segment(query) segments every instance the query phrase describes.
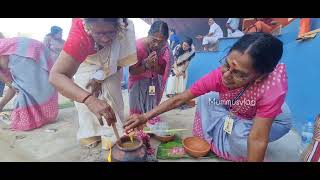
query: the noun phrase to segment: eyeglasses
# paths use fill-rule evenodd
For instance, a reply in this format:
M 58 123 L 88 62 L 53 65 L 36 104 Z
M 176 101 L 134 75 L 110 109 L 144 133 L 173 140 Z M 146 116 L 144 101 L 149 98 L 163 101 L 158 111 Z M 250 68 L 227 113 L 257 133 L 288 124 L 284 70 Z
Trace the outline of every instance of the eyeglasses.
M 228 58 L 227 57 L 223 57 L 223 58 L 219 60 L 219 62 L 222 66 L 221 67 L 222 72 L 224 73 L 228 71 L 230 71 L 230 73 L 232 76 L 234 78 L 239 81 L 246 81 L 252 78 L 252 75 L 247 75 L 239 71 L 232 69 L 234 70 L 230 70 L 231 68 L 228 62 Z
M 149 36 L 151 39 L 151 43 L 154 44 L 158 44 L 160 47 L 165 45 L 166 41 L 164 40 L 160 40 L 153 36 Z
M 93 36 L 99 38 L 105 37 L 105 36 L 111 39 L 114 39 L 116 37 L 117 33 L 117 31 L 102 32 L 94 32 L 91 30 L 92 37 Z

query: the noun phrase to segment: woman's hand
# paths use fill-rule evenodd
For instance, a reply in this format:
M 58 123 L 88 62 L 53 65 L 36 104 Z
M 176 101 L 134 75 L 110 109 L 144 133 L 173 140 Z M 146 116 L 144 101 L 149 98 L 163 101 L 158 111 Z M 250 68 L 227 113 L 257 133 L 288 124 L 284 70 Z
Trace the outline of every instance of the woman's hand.
M 247 160 L 250 162 L 262 162 L 264 159 L 269 140 L 269 136 L 272 125 L 272 122 L 275 120 L 271 118 L 263 118 L 255 117 L 253 121 L 253 124 L 248 137 L 248 145 Z
M 100 97 L 98 96 L 102 93 L 102 89 L 101 84 L 102 82 L 99 81 L 94 79 L 90 79 L 85 88 L 88 89 L 90 88 L 91 92 L 94 95 L 92 96 L 98 97 Z
M 117 122 L 116 117 L 114 112 L 110 105 L 105 101 L 95 98 L 97 97 L 91 96 L 85 101 L 85 104 L 89 109 L 91 112 L 95 114 L 101 126 L 103 125 L 102 117 L 104 117 L 107 122 L 108 126 L 111 126 L 111 124 Z
M 196 97 L 188 90 L 187 90 L 182 93 L 177 95 L 172 98 L 170 98 L 159 105 L 157 106 L 153 109 L 146 113 L 141 115 L 137 114 L 134 114 L 129 117 L 123 127 L 124 128 L 126 133 L 127 133 L 138 127 L 138 126 L 143 124 L 147 122 L 148 119 L 152 119 L 154 117 L 158 116 L 163 113 L 173 109 L 192 99 Z
M 146 67 L 149 69 L 153 69 L 155 67 L 157 60 L 157 55 L 155 51 L 153 51 L 148 57 L 146 63 Z
M 123 127 L 124 128 L 126 133 L 129 133 L 135 129 L 133 128 L 138 128 L 140 126 L 144 124 L 148 121 L 147 117 L 143 114 L 134 114 L 130 116 L 125 123 Z

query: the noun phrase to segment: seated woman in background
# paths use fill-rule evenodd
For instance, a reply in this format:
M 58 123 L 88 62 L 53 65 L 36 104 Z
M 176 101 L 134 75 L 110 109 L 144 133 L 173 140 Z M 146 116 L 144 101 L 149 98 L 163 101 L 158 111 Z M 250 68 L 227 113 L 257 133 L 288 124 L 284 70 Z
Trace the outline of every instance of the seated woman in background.
M 0 102 L 0 110 L 2 110 L 7 103 L 17 94 L 13 110 L 11 116 L 11 129 L 25 131 L 35 129 L 56 120 L 58 113 L 58 94 L 54 87 L 49 82 L 49 73 L 54 62 L 49 53 L 49 50 L 39 41 L 27 38 L 22 38 L 10 38 L 0 39 L 0 78 L 9 88 L 7 92 Z
M 182 42 L 178 45 L 176 47 L 173 52 L 174 56 L 174 63 L 171 71 L 171 75 L 169 77 L 167 87 L 167 95 L 170 96 L 184 92 L 186 88 L 188 73 L 187 69 L 191 60 L 195 55 L 195 51 L 193 45 L 192 47 L 193 41 L 190 37 L 185 37 Z
M 266 156 L 267 152 L 268 143 L 279 139 L 288 133 L 292 125 L 292 119 L 290 115 L 290 111 L 284 103 L 288 88 L 286 69 L 284 64 L 278 64 L 283 52 L 283 43 L 279 40 L 270 34 L 258 32 L 260 33 L 250 33 L 243 36 L 233 45 L 226 57 L 220 60 L 222 65 L 193 84 L 190 89 L 162 103 L 150 111 L 141 115 L 131 115 L 126 123 L 124 127 L 126 132 L 129 132 L 141 124 L 146 122 L 153 117 L 168 111 L 196 97 L 199 97 L 197 104 L 193 130 L 193 134 L 202 138 L 211 144 L 211 150 L 219 156 L 225 159 L 235 161 L 251 161 L 276 160 L 274 156 L 275 152 L 273 151 Z M 276 151 L 283 148 L 284 149 L 291 143 L 297 142 L 288 142 L 282 146 L 277 146 Z M 289 153 L 284 150 L 282 155 Z M 287 151 L 294 151 L 292 148 Z

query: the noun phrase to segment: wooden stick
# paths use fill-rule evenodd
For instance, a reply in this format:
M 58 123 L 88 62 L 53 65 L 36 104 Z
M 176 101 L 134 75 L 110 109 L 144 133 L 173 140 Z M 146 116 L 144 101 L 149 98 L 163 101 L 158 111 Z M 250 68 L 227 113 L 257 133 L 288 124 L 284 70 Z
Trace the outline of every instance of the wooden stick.
M 112 127 L 118 141 L 119 140 L 120 142 L 120 137 L 117 129 L 115 123 L 112 123 Z M 105 114 L 104 112 L 102 117 L 107 121 L 108 120 L 104 117 L 107 117 L 106 112 Z
M 119 137 L 118 131 L 116 127 L 115 123 L 112 123 L 112 127 L 118 141 L 119 140 L 120 142 L 120 135 Z

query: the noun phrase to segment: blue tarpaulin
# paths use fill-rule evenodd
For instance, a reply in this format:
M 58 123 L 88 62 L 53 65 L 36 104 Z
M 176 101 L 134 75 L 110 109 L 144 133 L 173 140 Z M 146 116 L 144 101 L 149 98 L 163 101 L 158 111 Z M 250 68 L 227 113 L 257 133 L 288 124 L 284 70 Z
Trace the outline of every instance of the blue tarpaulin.
M 312 116 L 314 117 L 320 113 L 320 94 L 319 96 L 320 88 L 320 38 L 318 34 L 314 39 L 307 40 L 300 42 L 296 40 L 299 29 L 299 19 L 297 19 L 282 29 L 282 34 L 278 37 L 284 42 L 284 53 L 281 62 L 285 63 L 287 68 L 289 89 L 287 94 L 286 101 L 290 107 L 294 117 L 294 128 L 300 132 L 301 132 L 301 127 L 308 117 Z M 238 39 L 222 39 L 219 44 L 219 52 L 198 52 L 190 64 L 189 69 L 189 76 L 187 86 L 188 87 L 201 77 L 219 66 L 218 60 L 224 56 L 232 45 Z M 320 18 L 312 18 L 312 29 L 320 28 Z

